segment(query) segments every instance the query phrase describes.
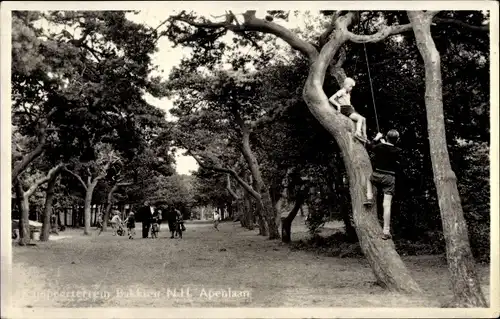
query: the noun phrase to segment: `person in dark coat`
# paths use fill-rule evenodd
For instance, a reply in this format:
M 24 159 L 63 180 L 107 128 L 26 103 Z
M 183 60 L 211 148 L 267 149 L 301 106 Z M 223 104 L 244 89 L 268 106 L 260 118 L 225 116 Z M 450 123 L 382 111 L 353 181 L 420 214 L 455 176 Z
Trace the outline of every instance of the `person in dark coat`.
M 140 208 L 139 212 L 138 212 L 142 221 L 142 237 L 144 238 L 148 238 L 149 232 L 151 226 L 154 210 L 152 206 L 150 206 L 148 201 L 144 201 L 144 206 Z
M 174 238 L 176 223 L 176 215 L 175 210 L 171 209 L 168 211 L 167 218 L 169 230 L 171 233 L 171 237 L 169 238 Z

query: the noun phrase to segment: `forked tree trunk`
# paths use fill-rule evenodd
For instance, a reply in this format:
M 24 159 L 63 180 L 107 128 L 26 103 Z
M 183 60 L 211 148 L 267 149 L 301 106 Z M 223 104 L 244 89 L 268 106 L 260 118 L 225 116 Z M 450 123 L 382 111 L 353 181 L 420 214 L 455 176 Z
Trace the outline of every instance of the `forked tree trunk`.
M 322 49 L 317 59 L 311 64 L 309 74 L 303 92 L 303 98 L 312 114 L 333 137 L 340 148 L 348 176 L 354 222 L 361 248 L 369 263 L 378 282 L 392 291 L 421 294 L 421 289 L 411 276 L 395 249 L 394 243 L 390 240 L 381 240 L 382 229 L 377 218 L 376 204 L 369 208 L 363 205 L 366 195 L 366 184 L 371 173 L 372 169 L 369 156 L 363 145 L 354 138 L 354 125 L 352 121 L 339 113 L 329 104 L 328 99 L 322 88 L 327 67 L 335 54 L 347 39 L 342 29 L 336 29 L 332 34 L 332 38 Z
M 30 241 L 29 211 L 29 199 L 40 185 L 49 181 L 55 177 L 60 171 L 64 164 L 59 164 L 50 170 L 47 175 L 42 178 L 37 180 L 31 185 L 27 191 L 24 191 L 21 181 L 18 176 L 16 180 L 14 185 L 16 194 L 16 200 L 18 204 L 19 208 L 21 212 L 21 216 L 19 222 L 19 228 L 20 236 L 19 245 L 27 245 Z
M 50 220 L 51 218 L 53 208 L 54 190 L 55 186 L 56 186 L 58 174 L 49 180 L 47 185 L 46 194 L 45 204 L 43 218 L 42 231 L 40 235 L 40 241 L 48 241 L 50 236 L 51 224 Z
M 291 229 L 292 223 L 294 219 L 304 203 L 307 196 L 307 192 L 303 191 L 297 195 L 296 203 L 295 204 L 291 211 L 289 212 L 288 216 L 282 219 L 281 227 L 282 229 L 282 242 L 286 243 L 290 243 L 291 241 Z
M 482 292 L 475 269 L 475 263 L 471 252 L 467 228 L 456 182 L 456 176 L 451 167 L 447 147 L 442 98 L 442 84 L 440 62 L 440 57 L 431 34 L 431 23 L 435 12 L 407 11 L 415 36 L 418 49 L 423 59 L 425 67 L 425 98 L 431 159 L 441 216 L 446 245 L 447 257 L 454 295 L 453 307 L 487 307 L 487 303 Z

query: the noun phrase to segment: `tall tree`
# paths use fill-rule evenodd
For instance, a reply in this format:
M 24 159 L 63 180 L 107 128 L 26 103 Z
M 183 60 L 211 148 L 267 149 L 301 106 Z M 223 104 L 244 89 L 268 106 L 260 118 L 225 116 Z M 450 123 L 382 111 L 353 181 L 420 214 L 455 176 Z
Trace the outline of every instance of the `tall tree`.
M 449 158 L 443 110 L 443 101 L 440 56 L 432 37 L 431 26 L 433 18 L 439 12 L 435 11 L 407 11 L 414 33 L 418 49 L 423 59 L 425 67 L 425 103 L 426 107 L 431 159 L 441 215 L 446 246 L 447 257 L 455 299 L 452 306 L 461 307 L 487 307 L 475 269 L 474 261 L 470 247 L 467 226 L 465 221 L 455 174 L 452 169 Z
M 146 103 L 143 96 L 144 91 L 158 97 L 162 95 L 159 85 L 159 78 L 150 76 L 151 71 L 155 70 L 149 55 L 154 52 L 157 36 L 154 29 L 126 20 L 127 11 L 53 11 L 45 13 L 30 11 L 14 11 L 13 16 L 13 37 L 12 90 L 13 96 L 12 121 L 24 135 L 38 139 L 31 149 L 25 151 L 22 158 L 13 163 L 12 180 L 49 147 L 63 154 L 80 154 L 96 142 L 93 136 L 105 136 L 105 142 L 112 143 L 128 156 L 137 151 L 142 129 L 155 125 L 161 118 L 164 122 L 164 112 Z
M 21 209 L 21 216 L 19 222 L 19 229 L 20 237 L 19 244 L 23 246 L 29 243 L 30 239 L 29 210 L 29 199 L 34 193 L 39 186 L 53 179 L 60 171 L 64 167 L 63 164 L 60 164 L 50 169 L 48 173 L 43 175 L 42 177 L 37 178 L 30 184 L 28 189 L 26 191 L 24 184 L 19 175 L 16 177 L 16 181 L 14 185 L 16 196 L 16 200 L 18 203 L 18 205 Z
M 396 252 L 392 241 L 384 241 L 380 239 L 381 228 L 376 217 L 376 205 L 369 209 L 362 205 L 366 188 L 366 182 L 372 171 L 371 164 L 367 153 L 363 146 L 353 138 L 354 126 L 350 120 L 336 112 L 329 104 L 328 99 L 323 89 L 325 75 L 328 69 L 338 82 L 342 83 L 346 75 L 342 67 L 346 52 L 343 46 L 349 41 L 358 43 L 379 42 L 393 35 L 411 30 L 411 25 L 397 16 L 392 18 L 390 25 L 382 12 L 378 18 L 383 22 L 372 28 L 373 35 L 362 35 L 354 33 L 353 23 L 359 21 L 359 15 L 354 12 L 337 11 L 331 13 L 331 22 L 320 37 L 317 45 L 305 41 L 289 30 L 273 22 L 272 16 L 267 20 L 256 18 L 256 11 L 250 10 L 243 13 L 242 22 L 231 12 L 227 13 L 225 21 L 215 22 L 184 12 L 169 18 L 170 24 L 167 33 L 176 42 L 193 44 L 199 36 L 204 47 L 229 30 L 239 34 L 247 35 L 246 32 L 258 32 L 274 34 L 307 57 L 310 63 L 309 73 L 303 91 L 303 98 L 312 114 L 331 135 L 337 143 L 341 151 L 349 181 L 353 217 L 361 247 L 371 266 L 377 280 L 391 290 L 413 293 L 420 293 L 421 289 L 412 278 Z M 465 24 L 455 19 L 446 19 L 438 22 L 446 23 Z M 370 20 L 376 16 L 371 14 Z
M 45 193 L 46 194 L 45 199 L 45 204 L 43 212 L 43 216 L 42 231 L 40 237 L 40 241 L 48 241 L 49 239 L 51 227 L 51 216 L 53 212 L 53 204 L 55 196 L 55 188 L 58 181 L 58 178 L 60 174 L 60 170 L 57 173 L 52 175 L 48 181 Z
M 96 154 L 95 160 L 83 163 L 75 163 L 74 168 L 65 168 L 65 171 L 73 176 L 78 180 L 85 191 L 84 210 L 84 235 L 90 235 L 91 219 L 91 209 L 93 192 L 99 181 L 103 179 L 107 176 L 109 168 L 114 164 L 122 160 L 115 150 L 108 144 L 100 143 L 95 146 Z

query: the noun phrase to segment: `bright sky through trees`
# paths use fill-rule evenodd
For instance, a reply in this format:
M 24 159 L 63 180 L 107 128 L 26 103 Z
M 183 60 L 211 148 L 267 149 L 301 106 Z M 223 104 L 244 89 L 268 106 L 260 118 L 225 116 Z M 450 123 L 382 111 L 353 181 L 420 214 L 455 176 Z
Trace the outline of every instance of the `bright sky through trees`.
M 153 63 L 158 66 L 160 71 L 163 71 L 162 76 L 166 78 L 173 67 L 177 65 L 184 56 L 188 56 L 190 52 L 190 48 L 185 48 L 179 47 L 173 48 L 171 42 L 165 37 L 158 41 L 158 50 L 153 59 Z M 157 27 L 167 18 L 176 12 L 169 10 L 161 10 L 151 8 L 151 9 L 142 10 L 137 14 L 130 13 L 127 17 L 132 21 L 145 24 L 152 27 Z M 179 151 L 176 156 L 177 165 L 176 169 L 179 174 L 190 174 L 190 171 L 195 170 L 199 167 L 196 162 L 191 156 L 184 156 Z M 302 12 L 296 15 L 290 14 L 288 22 L 282 21 L 278 22 L 289 29 L 299 28 L 304 26 L 304 20 L 312 17 Z M 146 99 L 149 103 L 167 111 L 167 116 L 167 120 L 171 121 L 176 119 L 168 112 L 173 106 L 172 101 L 166 98 L 162 99 L 157 99 L 147 94 Z M 226 12 L 223 10 L 217 9 L 210 12 L 204 12 L 204 15 L 215 20 Z M 257 11 L 257 17 L 264 17 L 266 11 Z M 225 36 L 228 40 L 232 37 L 231 33 Z M 287 46 L 284 42 L 280 40 L 282 46 Z

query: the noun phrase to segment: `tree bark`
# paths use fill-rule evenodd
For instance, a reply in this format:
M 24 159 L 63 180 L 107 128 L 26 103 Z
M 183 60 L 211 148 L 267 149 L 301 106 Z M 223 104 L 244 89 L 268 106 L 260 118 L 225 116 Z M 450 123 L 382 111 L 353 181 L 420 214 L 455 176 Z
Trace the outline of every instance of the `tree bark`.
M 353 123 L 332 109 L 322 88 L 326 71 L 339 48 L 348 40 L 356 43 L 379 42 L 390 36 L 411 30 L 411 24 L 405 24 L 381 27 L 375 34 L 367 35 L 357 35 L 348 30 L 356 15 L 352 12 L 336 11 L 331 25 L 322 37 L 323 42 L 330 38 L 318 54 L 318 50 L 309 42 L 301 39 L 291 31 L 275 23 L 260 19 L 255 16 L 256 10 L 248 10 L 243 15 L 244 19 L 243 23 L 232 24 L 233 19 L 228 19 L 224 22 L 216 23 L 208 21 L 198 22 L 183 18 L 177 18 L 195 27 L 213 29 L 224 28 L 235 31 L 256 31 L 275 35 L 306 56 L 310 63 L 310 71 L 303 92 L 303 98 L 312 114 L 334 138 L 341 149 L 342 157 L 348 173 L 350 191 L 354 222 L 362 250 L 367 258 L 378 281 L 384 284 L 388 289 L 410 293 L 421 293 L 420 288 L 412 278 L 396 252 L 392 241 L 382 241 L 379 236 L 382 230 L 377 219 L 377 209 L 375 204 L 370 210 L 364 208 L 362 204 L 365 196 L 366 181 L 372 172 L 371 164 L 366 150 L 352 138 L 354 127 Z M 345 73 L 338 64 L 332 70 L 337 81 L 341 83 L 345 77 Z M 487 31 L 488 27 L 482 26 L 473 28 Z M 470 26 L 460 21 L 461 26 Z M 450 19 L 456 23 L 456 19 Z
M 16 194 L 16 200 L 18 204 L 19 208 L 21 212 L 21 216 L 19 222 L 20 239 L 19 242 L 20 245 L 27 245 L 30 241 L 29 211 L 29 200 L 30 196 L 34 193 L 39 186 L 49 181 L 57 175 L 64 165 L 62 164 L 58 164 L 47 173 L 47 175 L 37 180 L 31 185 L 27 191 L 24 191 L 21 180 L 20 180 L 19 176 L 17 177 L 14 185 Z
M 307 196 L 307 192 L 303 191 L 301 191 L 297 196 L 296 202 L 294 206 L 290 212 L 289 212 L 288 216 L 282 219 L 282 242 L 286 243 L 290 243 L 291 241 L 291 226 L 294 219 L 304 203 Z
M 251 204 L 250 200 L 249 195 L 245 194 L 244 199 L 244 218 L 246 226 L 245 227 L 250 230 L 253 230 L 254 228 L 254 222 L 253 217 Z
M 413 279 L 397 253 L 391 240 L 381 240 L 382 229 L 377 219 L 377 214 L 375 204 L 370 208 L 364 207 L 363 202 L 366 196 L 366 185 L 372 170 L 369 156 L 363 145 L 353 137 L 354 125 L 350 119 L 341 115 L 330 105 L 322 87 L 327 67 L 335 54 L 348 38 L 343 29 L 339 28 L 332 33 L 332 38 L 322 49 L 317 60 L 312 63 L 303 91 L 303 98 L 312 114 L 333 137 L 336 141 L 341 151 L 343 160 L 349 177 L 349 187 L 354 221 L 361 248 L 368 260 L 378 282 L 390 290 L 408 293 L 422 294 L 421 289 Z
M 45 206 L 44 208 L 43 221 L 42 230 L 40 238 L 41 241 L 48 241 L 50 235 L 51 225 L 50 221 L 53 207 L 54 191 L 57 181 L 58 175 L 56 175 L 48 181 L 46 192 Z
M 114 192 L 118 189 L 118 183 L 117 183 L 113 185 L 107 196 L 107 201 L 103 219 L 103 228 L 102 230 L 104 233 L 107 229 L 107 222 L 109 219 L 111 209 L 113 202 L 113 196 Z
M 418 49 L 423 59 L 425 68 L 425 98 L 431 159 L 441 216 L 443 229 L 446 245 L 447 257 L 454 295 L 454 300 L 451 304 L 455 307 L 488 307 L 482 292 L 475 269 L 474 261 L 471 251 L 467 229 L 456 181 L 456 176 L 451 167 L 447 146 L 442 97 L 442 85 L 440 61 L 440 55 L 436 48 L 431 32 L 431 24 L 435 12 L 407 11 L 414 32 Z
M 88 184 L 87 186 L 85 195 L 84 208 L 84 231 L 83 235 L 90 235 L 91 221 L 91 208 L 93 193 L 94 189 L 97 184 L 98 180 L 97 179 Z
M 18 243 L 20 246 L 24 246 L 30 243 L 29 218 L 29 199 L 24 195 L 24 191 L 20 180 L 18 178 L 15 183 L 16 199 L 17 203 L 20 210 L 19 229 L 19 239 Z

